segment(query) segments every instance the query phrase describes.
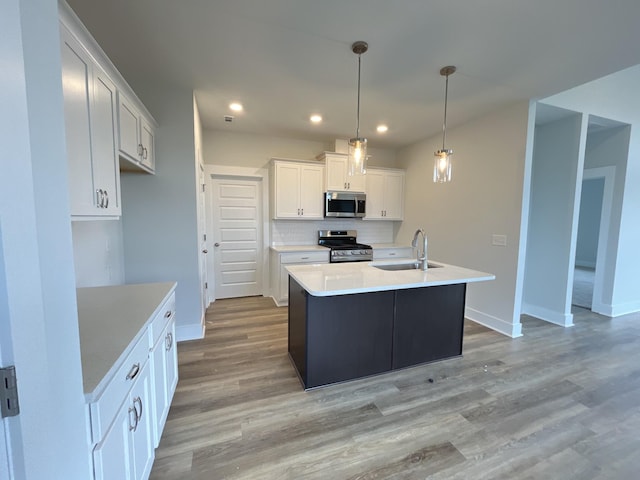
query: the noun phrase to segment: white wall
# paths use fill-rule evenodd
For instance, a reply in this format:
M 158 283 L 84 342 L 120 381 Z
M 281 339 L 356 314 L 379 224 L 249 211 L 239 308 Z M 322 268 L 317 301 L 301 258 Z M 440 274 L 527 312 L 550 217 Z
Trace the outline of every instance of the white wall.
M 575 246 L 572 241 L 577 228 L 576 187 L 582 169 L 584 146 L 581 150 L 581 134 L 586 135 L 586 127 L 582 133 L 583 119 L 581 114 L 571 114 L 561 119 L 535 127 L 528 234 L 522 312 L 564 326 L 573 325 L 573 317 L 571 313 L 570 293 L 573 276 Z
M 72 221 L 73 250 L 76 282 L 76 287 L 86 287 L 123 284 L 125 282 L 122 225 L 121 220 L 100 220 L 96 221 Z
M 527 137 L 531 122 L 528 102 L 519 102 L 458 127 L 447 130 L 448 147 L 454 149 L 452 183 L 435 185 L 432 181 L 433 153 L 442 146 L 440 136 L 417 143 L 399 152 L 398 165 L 406 169 L 405 218 L 396 238 L 397 242 L 407 244 L 417 228 L 424 227 L 429 239 L 429 258 L 496 274 L 496 280 L 468 285 L 466 316 L 510 336 L 521 335 L 518 265 L 520 245 L 521 217 L 523 202 Z M 492 246 L 492 234 L 507 235 L 507 247 Z
M 576 251 L 575 265 L 580 267 L 591 268 L 595 268 L 596 264 L 599 232 L 600 232 L 600 218 L 602 210 L 602 204 L 604 189 L 604 179 L 600 178 L 596 179 L 584 179 L 582 185 Z
M 2 152 L 0 159 L 0 325 L 1 366 L 16 364 L 21 414 L 4 421 L 12 437 L 12 459 L 18 479 L 41 479 L 58 478 L 86 480 L 92 473 L 87 450 L 87 426 L 82 382 L 68 194 L 57 4 L 55 0 L 8 0 L 0 3 L 0 64 L 2 68 L 0 79 L 0 141 Z
M 619 237 L 617 242 L 611 244 L 609 248 L 616 248 L 613 286 L 610 315 L 615 316 L 640 310 L 640 291 L 637 287 L 637 273 L 640 269 L 640 257 L 637 253 L 637 247 L 640 243 L 640 224 L 637 213 L 640 209 L 640 189 L 632 187 L 640 184 L 640 127 L 640 96 L 637 89 L 640 84 L 640 65 L 605 77 L 553 96 L 543 99 L 544 103 L 605 118 L 614 120 L 632 125 L 629 135 L 628 160 L 626 168 L 621 172 L 616 169 L 616 195 L 622 195 Z M 615 213 L 612 211 L 612 223 L 615 223 Z M 621 182 L 617 181 L 622 174 Z
M 313 160 L 324 151 L 335 151 L 335 142 L 321 142 L 260 135 L 240 134 L 215 130 L 204 130 L 204 144 L 205 160 L 206 164 L 244 167 L 267 168 L 270 158 L 275 157 L 305 160 Z M 396 167 L 396 152 L 391 149 L 383 149 L 369 148 L 368 152 L 371 157 L 369 161 L 369 166 L 388 167 Z
M 178 340 L 197 338 L 203 336 L 203 317 L 199 270 L 199 250 L 197 234 L 197 177 L 194 142 L 194 124 L 193 95 L 190 90 L 174 86 L 158 85 L 149 82 L 137 89 L 141 99 L 159 123 L 155 138 L 156 176 L 126 172 L 121 173 L 125 275 L 126 283 L 177 281 L 176 300 L 177 319 L 176 323 Z

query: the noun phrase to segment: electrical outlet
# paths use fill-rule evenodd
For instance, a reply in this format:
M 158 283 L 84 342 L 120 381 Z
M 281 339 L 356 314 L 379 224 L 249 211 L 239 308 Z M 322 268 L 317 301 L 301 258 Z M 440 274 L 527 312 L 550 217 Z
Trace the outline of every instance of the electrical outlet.
M 492 245 L 497 246 L 507 246 L 507 239 L 506 235 L 494 234 L 492 236 Z

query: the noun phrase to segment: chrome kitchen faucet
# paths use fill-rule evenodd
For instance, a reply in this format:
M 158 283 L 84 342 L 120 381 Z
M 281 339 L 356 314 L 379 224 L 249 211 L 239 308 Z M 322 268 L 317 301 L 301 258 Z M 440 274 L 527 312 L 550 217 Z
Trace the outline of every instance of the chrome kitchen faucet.
M 420 228 L 415 233 L 411 244 L 413 248 L 416 248 L 417 262 L 422 270 L 425 271 L 428 269 L 427 254 L 427 238 L 424 230 Z M 423 239 L 422 248 L 422 255 L 420 255 L 420 250 L 418 247 L 418 237 L 421 233 Z

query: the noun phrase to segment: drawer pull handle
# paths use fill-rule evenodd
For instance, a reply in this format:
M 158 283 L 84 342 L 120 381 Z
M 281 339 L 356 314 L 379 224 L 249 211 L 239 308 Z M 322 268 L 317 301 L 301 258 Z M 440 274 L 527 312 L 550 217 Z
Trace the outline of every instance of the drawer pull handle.
M 137 429 L 137 425 L 138 421 L 137 412 L 134 406 L 128 408 L 129 423 L 128 427 L 130 432 L 131 431 L 135 431 Z M 132 425 L 132 419 L 131 414 L 133 411 L 134 415 L 133 419 L 134 421 Z
M 301 260 L 306 260 L 310 258 L 311 257 L 305 256 L 307 257 L 301 257 Z
M 170 318 L 172 315 L 172 311 L 170 310 L 166 312 L 164 316 L 166 318 Z
M 172 332 L 168 332 L 165 338 L 165 347 L 167 351 L 171 350 L 171 349 L 173 345 L 173 336 Z
M 394 256 L 397 254 L 395 253 L 389 253 L 390 256 Z
M 136 413 L 136 429 L 139 422 L 142 418 L 143 412 L 143 405 L 142 401 L 140 397 L 135 397 L 133 401 L 133 406 Z M 137 404 L 135 403 L 139 404 L 140 410 L 139 408 L 139 413 L 135 405 Z
M 127 380 L 131 380 L 135 378 L 139 372 L 140 370 L 140 363 L 135 363 L 137 364 L 134 364 L 129 372 L 126 377 Z

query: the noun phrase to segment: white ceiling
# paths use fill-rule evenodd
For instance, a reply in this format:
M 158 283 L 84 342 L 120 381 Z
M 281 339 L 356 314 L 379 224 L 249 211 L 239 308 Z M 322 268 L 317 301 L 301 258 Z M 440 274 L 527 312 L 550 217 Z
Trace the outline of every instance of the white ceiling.
M 640 1 L 636 0 L 448 0 L 67 0 L 131 85 L 138 91 L 150 77 L 195 90 L 204 128 L 327 141 L 355 136 L 356 112 L 357 56 L 351 52 L 351 44 L 358 39 L 369 43 L 369 51 L 362 56 L 361 135 L 367 136 L 372 147 L 398 148 L 442 131 L 444 80 L 438 73 L 442 65 L 456 65 L 459 69 L 449 80 L 448 126 L 457 125 L 515 100 L 543 98 L 594 79 L 640 63 Z M 241 101 L 246 109 L 230 125 L 222 120 L 231 101 Z M 325 119 L 322 125 L 311 126 L 308 119 L 311 113 L 320 113 Z M 387 123 L 390 129 L 384 136 L 375 132 L 376 124 Z

